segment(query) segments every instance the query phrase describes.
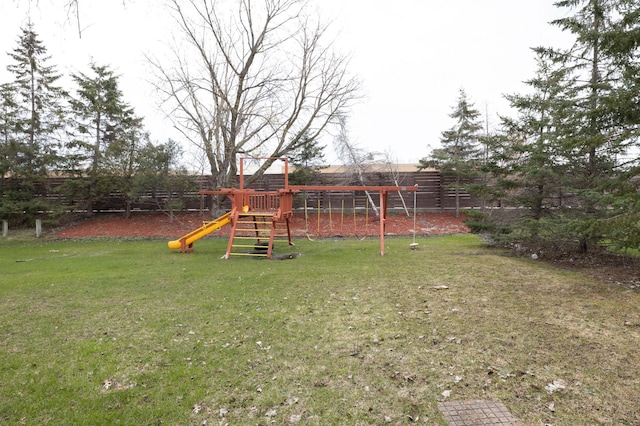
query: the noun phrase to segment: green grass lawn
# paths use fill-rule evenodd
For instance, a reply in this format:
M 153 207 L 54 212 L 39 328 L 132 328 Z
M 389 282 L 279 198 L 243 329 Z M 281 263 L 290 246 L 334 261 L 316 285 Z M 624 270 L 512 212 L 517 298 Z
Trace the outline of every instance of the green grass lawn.
M 0 244 L 0 424 L 39 424 L 318 424 L 445 424 L 436 405 L 442 400 L 499 399 L 525 424 L 583 425 L 590 424 L 640 424 L 640 323 L 640 294 L 530 260 L 505 257 L 498 251 L 484 248 L 474 235 L 419 239 L 418 251 L 409 250 L 409 238 L 387 238 L 384 258 L 379 256 L 378 239 L 296 241 L 301 256 L 292 260 L 221 259 L 228 241 L 220 239 L 199 240 L 193 253 L 184 254 L 168 251 L 165 241 L 57 241 L 3 238 Z

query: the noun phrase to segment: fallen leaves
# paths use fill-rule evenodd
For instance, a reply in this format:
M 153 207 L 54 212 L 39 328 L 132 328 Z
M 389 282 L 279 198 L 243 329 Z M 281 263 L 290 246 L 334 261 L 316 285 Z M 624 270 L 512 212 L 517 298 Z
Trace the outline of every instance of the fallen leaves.
M 566 388 L 567 384 L 564 380 L 560 379 L 557 379 L 550 383 L 546 386 L 545 385 L 545 390 L 546 390 L 548 394 L 552 394 L 555 392 Z
M 113 378 L 108 378 L 103 381 L 102 386 L 102 391 L 107 391 L 111 390 L 118 391 L 127 390 L 133 388 L 137 386 L 137 382 L 128 383 L 130 384 L 125 384 L 121 381 L 119 381 Z

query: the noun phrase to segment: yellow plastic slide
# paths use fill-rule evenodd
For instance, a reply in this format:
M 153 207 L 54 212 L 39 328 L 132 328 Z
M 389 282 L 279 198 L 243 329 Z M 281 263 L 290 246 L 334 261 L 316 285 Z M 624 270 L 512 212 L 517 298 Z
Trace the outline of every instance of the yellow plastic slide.
M 177 240 L 169 241 L 168 244 L 169 249 L 180 249 L 184 251 L 185 248 L 190 246 L 196 241 L 214 231 L 229 223 L 230 221 L 231 211 L 209 222 L 205 222 L 202 226 L 187 234 Z

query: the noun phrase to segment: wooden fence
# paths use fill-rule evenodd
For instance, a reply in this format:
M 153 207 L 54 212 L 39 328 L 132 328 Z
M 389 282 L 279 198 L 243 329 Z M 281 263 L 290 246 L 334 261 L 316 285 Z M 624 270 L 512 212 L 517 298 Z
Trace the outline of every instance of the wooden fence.
M 422 211 L 436 211 L 451 210 L 455 208 L 456 198 L 455 192 L 451 187 L 454 178 L 442 176 L 439 172 L 431 171 L 402 172 L 396 175 L 394 180 L 388 173 L 372 172 L 364 174 L 365 185 L 374 186 L 419 186 L 416 195 L 416 208 Z M 207 199 L 198 194 L 198 190 L 213 190 L 210 176 L 192 176 L 194 183 L 193 190 L 170 194 L 165 190 L 148 191 L 131 200 L 131 209 L 135 211 L 154 211 L 161 210 L 163 205 L 170 197 L 181 202 L 185 210 L 195 210 L 206 209 L 210 205 Z M 307 208 L 323 210 L 354 209 L 361 211 L 371 207 L 365 191 L 303 191 L 294 198 L 294 209 L 303 209 L 306 203 Z M 114 192 L 94 204 L 95 212 L 125 211 L 127 200 L 124 193 Z M 284 174 L 265 174 L 247 187 L 256 190 L 274 191 L 284 187 Z M 414 194 L 407 192 L 388 193 L 388 210 L 393 211 L 403 211 L 405 207 L 412 211 L 414 202 Z M 308 185 L 359 185 L 339 173 L 322 173 Z M 55 189 L 64 182 L 64 178 L 51 178 L 47 186 L 49 193 L 46 198 L 54 199 L 72 208 L 74 201 L 66 200 Z M 467 193 L 460 193 L 460 208 L 480 207 L 480 201 Z M 373 203 L 378 203 L 378 194 L 372 194 Z M 245 176 L 245 181 L 249 181 L 251 176 Z

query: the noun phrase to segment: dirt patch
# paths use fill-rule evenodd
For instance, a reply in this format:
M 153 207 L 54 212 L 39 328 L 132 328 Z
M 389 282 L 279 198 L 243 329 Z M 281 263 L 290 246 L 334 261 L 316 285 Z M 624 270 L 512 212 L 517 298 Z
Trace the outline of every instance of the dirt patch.
M 55 238 L 130 237 L 147 237 L 175 239 L 201 226 L 209 218 L 197 213 L 179 213 L 172 222 L 167 215 L 162 213 L 134 213 L 128 220 L 121 214 L 108 214 L 104 213 L 53 232 Z M 294 214 L 291 223 L 292 234 L 297 237 L 311 236 L 318 237 L 329 237 L 336 236 L 353 237 L 374 236 L 379 235 L 380 223 L 374 215 L 343 215 L 339 213 L 311 213 L 306 216 L 302 212 Z M 418 213 L 415 223 L 418 235 L 430 235 L 464 233 L 470 231 L 463 222 L 464 216 L 457 218 L 453 213 Z M 388 215 L 385 228 L 386 235 L 414 235 L 414 218 L 399 214 Z M 230 226 L 226 226 L 211 234 L 217 236 L 229 236 Z
M 510 253 L 515 256 L 526 257 L 551 264 L 557 268 L 574 271 L 578 271 L 602 281 L 621 286 L 634 290 L 640 291 L 640 258 L 614 253 L 605 247 L 593 247 L 586 253 L 578 253 L 575 247 L 559 246 L 549 247 L 538 247 L 534 248 L 518 244 L 514 244 Z
M 597 279 L 638 291 L 640 290 L 640 259 L 605 252 L 603 249 L 596 252 L 584 255 L 565 256 L 552 259 L 546 259 L 545 261 L 559 268 L 583 272 Z

